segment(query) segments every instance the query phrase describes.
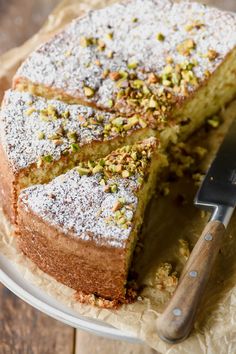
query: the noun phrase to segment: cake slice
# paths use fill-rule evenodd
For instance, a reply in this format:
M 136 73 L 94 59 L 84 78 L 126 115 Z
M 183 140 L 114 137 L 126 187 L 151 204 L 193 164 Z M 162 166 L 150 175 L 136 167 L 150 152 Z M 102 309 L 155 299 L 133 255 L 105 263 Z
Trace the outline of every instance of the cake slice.
M 208 7 L 201 4 L 185 1 L 176 3 L 168 0 L 132 0 L 99 10 L 89 12 L 87 16 L 75 20 L 48 42 L 39 47 L 21 66 L 15 76 L 13 86 L 19 90 L 27 90 L 38 95 L 57 98 L 72 103 L 81 103 L 119 112 L 127 116 L 138 112 L 152 118 L 158 129 L 162 130 L 177 123 L 181 126 L 181 132 L 185 137 L 202 124 L 206 116 L 212 115 L 235 96 L 236 88 L 235 82 L 236 76 L 236 14 Z
M 60 282 L 86 295 L 91 294 L 113 301 L 112 305 L 125 301 L 127 277 L 132 255 L 138 236 L 138 231 L 142 223 L 144 210 L 153 192 L 157 179 L 167 162 L 166 157 L 158 151 L 156 138 L 150 138 L 132 146 L 126 146 L 115 151 L 103 159 L 81 163 L 77 167 L 53 180 L 49 184 L 33 186 L 22 191 L 19 198 L 18 213 L 18 242 L 22 251 L 45 272 L 51 275 Z
M 34 96 L 28 93 L 10 90 L 5 93 L 3 105 L 0 115 L 0 190 L 1 202 L 4 210 L 12 221 L 15 217 L 15 205 L 20 190 L 36 183 L 46 183 L 56 176 L 72 168 L 80 161 L 99 158 L 106 155 L 111 151 L 125 144 L 131 144 L 136 141 L 149 137 L 153 131 L 149 123 L 137 115 L 125 118 L 113 113 L 104 112 L 79 105 L 71 105 L 55 100 L 47 100 L 43 98 Z

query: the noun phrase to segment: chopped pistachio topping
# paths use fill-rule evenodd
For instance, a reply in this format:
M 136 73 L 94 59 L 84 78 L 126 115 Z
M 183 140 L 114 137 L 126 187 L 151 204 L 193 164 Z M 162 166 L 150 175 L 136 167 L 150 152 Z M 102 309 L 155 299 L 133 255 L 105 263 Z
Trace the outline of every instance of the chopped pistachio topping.
M 158 39 L 156 40 L 163 41 L 165 40 L 165 37 L 162 33 L 158 33 L 156 37 Z
M 128 68 L 129 69 L 136 69 L 138 65 L 138 62 L 134 61 L 133 62 L 129 62 L 127 66 Z
M 137 79 L 133 81 L 133 87 L 137 89 L 139 89 L 143 87 L 145 83 L 144 82 L 143 80 Z
M 152 116 L 158 119 L 156 121 L 152 120 L 154 129 L 157 121 L 166 121 L 166 115 L 167 111 L 171 109 L 171 104 L 174 98 L 169 92 L 164 91 L 162 87 L 154 84 L 160 83 L 159 82 L 163 84 L 162 80 L 154 73 L 147 74 L 147 78 L 141 79 L 137 77 L 137 73 L 122 71 L 118 71 L 121 77 L 116 83 L 117 88 L 116 95 L 114 102 L 118 101 L 122 101 L 130 107 L 130 112 L 143 113 L 147 112 L 152 111 Z M 168 79 L 163 82 L 167 84 Z M 171 86 L 171 82 L 168 82 L 168 85 Z M 149 84 L 153 84 L 151 88 Z M 155 94 L 151 91 L 155 91 Z
M 130 130 L 136 129 L 142 127 L 142 128 L 146 128 L 147 126 L 147 122 L 142 118 L 138 115 L 133 115 L 135 116 L 127 117 L 117 116 L 112 119 L 111 119 L 109 123 L 104 125 L 104 139 L 108 138 L 111 136 L 115 136 L 115 135 L 124 133 Z
M 150 73 L 148 77 L 148 83 L 150 84 L 154 84 L 158 82 L 158 78 L 156 74 L 154 73 Z
M 159 107 L 157 106 L 159 106 L 157 101 L 155 97 L 153 96 L 152 96 L 149 101 L 148 106 L 149 104 L 149 108 L 154 108 L 155 109 Z
M 72 55 L 72 52 L 69 50 L 64 53 L 65 57 L 68 57 Z
M 127 228 L 131 226 L 133 215 L 131 212 L 127 213 L 128 211 L 132 211 L 133 209 L 133 205 L 128 203 L 123 199 L 125 198 L 118 198 L 115 202 L 112 208 L 113 215 L 112 215 L 106 219 L 106 222 L 115 224 L 122 228 Z
M 114 102 L 111 98 L 110 101 L 109 99 L 107 104 L 109 108 L 112 108 L 114 104 Z
M 72 152 L 77 152 L 79 149 L 79 145 L 76 143 L 72 143 L 70 146 Z
M 211 61 L 215 60 L 218 56 L 219 54 L 214 50 L 210 49 L 209 51 L 208 49 L 207 56 L 210 61 Z
M 77 170 L 80 175 L 92 175 L 97 173 L 101 174 L 100 185 L 104 187 L 104 192 L 115 193 L 119 190 L 116 183 L 108 184 L 107 181 L 117 175 L 123 178 L 128 178 L 134 175 L 137 175 L 139 187 L 143 184 L 144 178 L 148 170 L 153 149 L 153 142 L 142 144 L 142 143 L 131 146 L 126 146 L 114 151 L 109 155 L 102 159 L 95 161 L 80 162 Z M 118 201 L 121 203 L 124 203 L 123 199 Z
M 45 138 L 45 133 L 43 132 L 39 132 L 38 135 L 38 139 L 41 140 Z
M 44 121 L 54 121 L 58 119 L 59 118 L 61 118 L 55 107 L 51 105 L 50 104 L 47 108 L 40 110 L 39 115 L 41 120 Z
M 70 117 L 70 113 L 67 109 L 67 111 L 63 112 L 61 115 L 62 118 L 67 119 Z
M 218 116 L 216 115 L 207 120 L 207 124 L 213 128 L 217 128 L 220 124 L 221 122 L 221 118 Z
M 169 64 L 171 64 L 175 61 L 174 60 L 171 56 L 167 56 L 166 58 L 166 62 Z
M 139 123 L 142 128 L 146 128 L 147 126 L 147 124 L 145 120 L 141 118 L 139 118 Z
M 98 48 L 100 51 L 104 51 L 106 47 L 106 46 L 105 42 L 100 39 L 98 39 L 97 46 L 98 44 Z
M 98 173 L 103 171 L 103 166 L 102 166 L 99 164 L 97 164 L 97 165 L 93 167 L 92 172 L 93 174 Z
M 114 212 L 118 210 L 120 210 L 123 205 L 119 200 L 117 200 L 114 205 L 112 209 L 113 213 Z
M 37 110 L 33 107 L 31 107 L 27 109 L 25 113 L 26 113 L 27 116 L 29 116 L 34 112 Z
M 161 81 L 164 86 L 175 88 L 173 89 L 177 92 L 178 92 L 182 91 L 184 94 L 185 89 L 188 84 L 192 85 L 196 85 L 198 82 L 197 78 L 192 69 L 193 69 L 196 64 L 195 62 L 185 61 L 177 65 L 171 64 L 173 65 L 169 64 L 163 69 L 161 76 Z
M 114 52 L 113 51 L 109 51 L 107 54 L 108 59 L 112 59 L 114 55 Z
M 177 50 L 179 53 L 180 54 L 184 56 L 189 56 L 191 54 L 192 50 L 194 50 L 196 47 L 196 43 L 192 40 L 194 39 L 187 39 L 185 40 L 179 44 L 177 46 Z
M 38 169 L 39 168 L 43 165 L 43 161 L 41 157 L 40 157 L 37 162 L 36 164 Z
M 53 134 L 49 136 L 48 137 L 49 140 L 54 140 L 59 139 L 60 136 L 56 133 Z
M 67 134 L 67 136 L 70 142 L 74 142 L 73 143 L 77 141 L 77 133 L 74 131 L 69 131 Z
M 122 172 L 122 176 L 123 178 L 127 178 L 130 177 L 130 172 L 127 170 L 123 170 Z
M 84 93 L 86 97 L 93 97 L 95 93 L 94 89 L 90 87 L 86 86 L 84 88 Z
M 109 73 L 109 69 L 105 69 L 102 74 L 102 78 L 104 79 L 108 77 Z
M 58 146 L 63 144 L 63 140 L 61 139 L 55 139 L 54 142 L 55 145 Z
M 119 81 L 117 80 L 121 79 L 121 74 L 118 72 L 110 72 L 109 76 L 111 80 L 115 81 Z
M 114 35 L 113 32 L 110 32 L 106 34 L 106 38 L 110 40 L 112 40 Z
M 117 185 L 115 184 L 114 184 L 110 186 L 110 189 L 112 193 L 116 193 L 118 189 Z
M 42 160 L 45 162 L 50 163 L 53 161 L 53 157 L 50 155 L 44 155 L 46 156 L 42 156 Z
M 81 37 L 80 41 L 80 45 L 83 47 L 87 47 L 94 44 L 94 40 L 93 38 Z
M 195 29 L 197 29 L 197 30 L 203 27 L 204 27 L 204 22 L 203 24 L 200 20 L 197 20 L 193 21 L 193 22 L 186 25 L 185 28 L 186 31 L 189 32 Z
M 77 167 L 77 172 L 81 175 L 88 175 L 90 173 L 90 169 L 88 168 L 84 168 L 80 166 Z
M 103 65 L 101 64 L 100 60 L 96 59 L 98 60 L 95 60 L 95 65 L 96 65 L 100 67 Z

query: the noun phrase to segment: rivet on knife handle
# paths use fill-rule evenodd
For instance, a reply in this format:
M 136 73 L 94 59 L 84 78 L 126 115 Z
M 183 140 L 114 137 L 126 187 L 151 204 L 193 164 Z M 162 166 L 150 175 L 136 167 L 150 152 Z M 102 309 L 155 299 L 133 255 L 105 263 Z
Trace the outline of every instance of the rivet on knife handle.
M 171 343 L 179 342 L 185 339 L 189 334 L 193 326 L 197 310 L 207 283 L 217 255 L 219 251 L 223 236 L 225 232 L 225 228 L 224 224 L 214 219 L 207 224 L 201 236 L 195 246 L 183 271 L 177 288 L 172 298 L 157 323 L 159 336 L 164 340 Z

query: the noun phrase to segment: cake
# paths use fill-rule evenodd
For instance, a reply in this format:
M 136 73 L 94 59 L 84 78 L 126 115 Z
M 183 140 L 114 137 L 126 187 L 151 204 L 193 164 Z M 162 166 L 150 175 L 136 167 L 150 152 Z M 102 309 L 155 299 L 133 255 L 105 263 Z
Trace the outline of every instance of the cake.
M 21 250 L 41 268 L 59 281 L 88 296 L 93 295 L 118 303 L 125 302 L 126 296 L 128 271 L 146 205 L 155 186 L 155 179 L 160 179 L 167 164 L 169 147 L 184 140 L 204 123 L 206 119 L 217 112 L 236 96 L 236 14 L 225 12 L 199 4 L 186 1 L 176 3 L 168 0 L 132 0 L 91 12 L 81 18 L 75 20 L 59 33 L 37 49 L 22 63 L 13 80 L 13 89 L 7 92 L 4 99 L 0 119 L 0 165 L 0 188 L 3 208 L 17 225 L 17 237 Z M 134 209 L 127 211 L 123 202 L 113 203 L 120 193 L 132 201 Z M 101 204 L 105 208 L 100 214 Z M 117 158 L 122 160 L 116 165 Z M 126 224 L 126 212 L 129 217 Z
M 34 96 L 26 92 L 18 92 L 10 89 L 5 95 L 0 116 L 0 130 L 1 144 L 0 163 L 1 167 L 0 176 L 0 191 L 3 208 L 11 220 L 15 220 L 17 197 L 20 190 L 36 183 L 45 183 L 72 168 L 79 162 L 91 158 L 98 158 L 106 155 L 113 150 L 125 144 L 131 144 L 136 141 L 146 138 L 152 134 L 152 130 L 147 121 L 136 115 L 125 118 L 113 113 L 104 112 L 80 105 L 69 105 L 63 102 L 55 100 L 47 100 L 41 97 Z
M 158 150 L 156 138 L 150 138 L 140 143 L 123 147 L 113 152 L 103 159 L 81 163 L 75 168 L 53 180 L 48 184 L 32 186 L 22 191 L 19 198 L 19 232 L 18 239 L 21 250 L 44 271 L 66 285 L 85 294 L 93 294 L 112 301 L 114 305 L 126 300 L 126 286 L 128 271 L 140 227 L 142 223 L 145 207 L 152 194 L 157 177 L 167 162 L 165 157 Z
M 104 110 L 117 111 L 127 116 L 135 112 L 153 118 L 153 123 L 159 131 L 176 123 L 184 125 L 183 134 L 189 134 L 202 124 L 206 116 L 211 116 L 235 96 L 236 51 L 235 46 L 236 17 L 234 13 L 225 12 L 199 4 L 186 1 L 176 3 L 168 0 L 134 0 L 116 4 L 100 10 L 92 11 L 84 17 L 75 20 L 62 31 L 31 54 L 18 70 L 12 85 L 19 90 L 25 90 L 48 98 L 55 97 L 71 103 L 75 102 L 98 107 Z

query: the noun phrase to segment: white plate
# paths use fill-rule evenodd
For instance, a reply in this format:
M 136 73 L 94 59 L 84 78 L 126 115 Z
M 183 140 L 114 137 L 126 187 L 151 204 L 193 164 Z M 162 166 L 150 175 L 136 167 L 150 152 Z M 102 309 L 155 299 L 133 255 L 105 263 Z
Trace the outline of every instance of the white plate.
M 106 337 L 134 342 L 141 342 L 130 334 L 125 333 L 113 327 L 108 325 L 101 321 L 90 319 L 79 315 L 74 311 L 56 300 L 52 297 L 48 295 L 39 288 L 25 281 L 16 266 L 0 253 L 0 280 L 7 288 L 24 301 L 46 314 L 58 320 L 75 328 L 79 328 L 93 333 L 99 335 Z

